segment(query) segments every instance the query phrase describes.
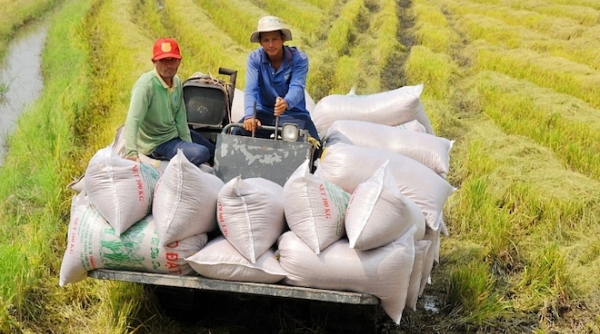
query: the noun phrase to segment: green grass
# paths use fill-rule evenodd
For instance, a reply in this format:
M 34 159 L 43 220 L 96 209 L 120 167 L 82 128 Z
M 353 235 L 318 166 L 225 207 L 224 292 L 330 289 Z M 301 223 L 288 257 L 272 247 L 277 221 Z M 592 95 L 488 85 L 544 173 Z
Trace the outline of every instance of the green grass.
M 247 2 L 254 4 L 264 10 L 265 15 L 274 15 L 279 17 L 289 27 L 294 27 L 294 33 L 311 35 L 310 34 L 319 31 L 323 24 L 322 17 L 331 4 L 323 3 L 320 8 L 306 1 L 296 1 L 276 0 L 264 1 L 252 0 Z M 258 23 L 258 16 L 253 23 Z M 255 24 L 250 32 L 256 29 Z
M 420 45 L 412 48 L 411 52 L 406 62 L 407 76 L 410 82 L 422 82 L 426 88 L 422 96 L 440 100 L 444 98 L 451 90 L 453 86 L 452 81 L 458 70 L 457 66 L 452 61 L 449 55 L 441 53 L 436 53 L 425 47 Z
M 448 25 L 449 25 L 448 21 L 440 9 L 433 5 L 426 3 L 415 3 L 414 8 L 417 23 L 414 35 L 419 45 L 425 46 L 435 52 L 438 52 L 444 54 L 453 52 L 451 46 L 458 44 L 460 41 L 459 36 L 456 31 L 452 30 Z
M 480 260 L 478 261 L 472 261 L 465 264 L 458 264 L 451 270 L 450 281 L 448 289 L 449 295 L 448 305 L 454 309 L 455 314 L 459 315 L 460 322 L 467 324 L 472 323 L 476 323 L 492 327 L 496 318 L 508 315 L 508 303 L 495 293 L 496 289 L 494 289 L 495 281 L 494 277 L 488 270 L 487 266 Z
M 361 12 L 365 9 L 363 0 L 352 0 L 345 4 L 341 11 L 340 15 L 333 23 L 329 31 L 330 33 L 327 39 L 328 44 L 333 51 L 339 56 L 350 53 L 348 46 L 356 36 L 355 30 L 358 22 L 358 18 Z
M 247 5 L 245 7 L 241 4 L 245 2 L 239 2 L 223 0 L 216 1 L 208 0 L 200 0 L 196 2 L 206 13 L 209 19 L 238 44 L 248 49 L 254 49 L 257 45 L 250 42 L 250 35 L 256 28 L 256 24 L 260 16 L 264 14 L 257 9 Z M 257 12 L 253 16 L 252 12 L 253 10 Z M 232 16 L 237 19 L 232 20 Z
M 10 271 L 4 266 L 1 283 L 2 288 L 1 309 L 14 311 L 2 314 L 0 320 L 0 331 L 9 332 L 30 324 L 21 323 L 25 318 L 37 318 L 34 327 L 47 328 L 52 320 L 44 318 L 46 302 L 42 302 L 48 295 L 48 291 L 56 291 L 57 277 L 61 262 L 60 249 L 64 249 L 64 237 L 70 204 L 65 188 L 74 170 L 71 159 L 78 154 L 73 144 L 77 142 L 70 132 L 74 115 L 78 108 L 85 108 L 87 102 L 85 97 L 86 55 L 76 40 L 65 40 L 64 36 L 77 35 L 77 24 L 81 22 L 64 19 L 52 26 L 48 39 L 50 47 L 45 51 L 45 73 L 48 81 L 43 96 L 19 119 L 17 128 L 9 139 L 10 150 L 0 171 L 0 176 L 3 181 L 0 186 L 0 216 L 3 223 L 0 233 L 0 253 L 12 256 Z M 86 4 L 68 6 L 64 9 L 65 17 L 73 18 L 87 11 Z M 63 71 L 64 64 L 69 64 L 70 72 Z M 57 70 L 64 73 L 60 75 Z
M 0 0 L 0 8 L 2 8 L 2 14 L 3 18 L 0 23 L 0 60 L 4 57 L 8 46 L 7 42 L 11 40 L 19 29 L 29 22 L 42 17 L 47 12 L 65 0 Z
M 181 67 L 181 76 L 186 77 L 201 69 L 216 75 L 220 66 L 238 69 L 240 78 L 239 85 L 243 87 L 247 49 L 241 47 L 231 38 L 210 21 L 206 13 L 192 1 L 188 0 L 181 1 L 165 1 L 166 5 L 162 17 L 163 23 L 170 35 L 176 37 L 188 52 L 187 56 L 184 60 Z
M 552 149 L 564 162 L 569 167 L 581 173 L 600 179 L 600 137 L 598 133 L 600 121 L 596 110 L 568 96 L 557 94 L 528 83 L 488 73 L 484 73 L 481 78 L 481 96 L 486 102 L 485 112 L 493 119 L 508 133 L 527 135 L 541 144 Z

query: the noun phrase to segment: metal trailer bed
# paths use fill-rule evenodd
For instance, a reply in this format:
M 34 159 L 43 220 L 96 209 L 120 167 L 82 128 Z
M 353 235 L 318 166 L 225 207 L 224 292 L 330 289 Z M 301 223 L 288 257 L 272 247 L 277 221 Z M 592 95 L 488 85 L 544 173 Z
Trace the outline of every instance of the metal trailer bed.
M 88 276 L 93 278 L 106 280 L 119 281 L 165 286 L 213 291 L 227 292 L 256 295 L 302 299 L 338 303 L 364 305 L 378 305 L 380 300 L 376 297 L 368 294 L 353 292 L 329 290 L 274 284 L 270 284 L 228 281 L 206 278 L 199 276 L 185 276 L 162 274 L 116 270 L 100 269 L 89 271 Z

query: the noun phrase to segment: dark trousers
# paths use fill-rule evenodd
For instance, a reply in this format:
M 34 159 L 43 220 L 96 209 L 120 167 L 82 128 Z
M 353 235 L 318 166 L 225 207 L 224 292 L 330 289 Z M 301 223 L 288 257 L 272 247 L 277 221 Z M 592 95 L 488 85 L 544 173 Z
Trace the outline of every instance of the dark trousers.
M 215 145 L 194 130 L 190 130 L 192 141 L 191 143 L 184 141 L 179 138 L 175 138 L 156 147 L 150 157 L 159 160 L 171 160 L 177 153 L 179 149 L 181 149 L 186 158 L 195 165 L 198 166 L 207 162 L 211 163 L 214 159 Z

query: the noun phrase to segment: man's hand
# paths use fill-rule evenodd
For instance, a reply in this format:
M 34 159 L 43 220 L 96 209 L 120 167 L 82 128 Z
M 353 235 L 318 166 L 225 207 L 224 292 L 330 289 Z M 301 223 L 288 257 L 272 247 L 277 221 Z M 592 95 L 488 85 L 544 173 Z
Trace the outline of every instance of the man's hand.
M 257 119 L 253 118 L 247 118 L 249 119 L 245 119 L 243 123 L 243 128 L 247 131 L 252 131 L 256 129 L 257 127 L 261 126 L 261 122 Z
M 138 156 L 127 156 L 124 158 L 138 163 L 140 163 L 141 162 Z
M 318 140 L 313 137 L 309 136 L 308 138 L 308 142 L 316 149 L 317 149 L 321 148 L 321 144 Z
M 274 108 L 274 112 L 275 116 L 279 116 L 284 113 L 287 109 L 288 105 L 285 99 L 282 98 L 277 96 L 276 101 Z

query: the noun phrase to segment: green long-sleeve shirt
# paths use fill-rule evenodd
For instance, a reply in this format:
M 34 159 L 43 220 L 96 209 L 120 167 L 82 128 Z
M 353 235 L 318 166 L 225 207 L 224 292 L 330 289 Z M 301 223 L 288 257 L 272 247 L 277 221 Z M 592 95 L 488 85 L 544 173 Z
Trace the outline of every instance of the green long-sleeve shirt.
M 174 76 L 172 88 L 168 87 L 155 70 L 142 74 L 133 87 L 129 108 L 124 128 L 126 155 L 135 157 L 140 153 L 147 155 L 151 154 L 157 146 L 170 140 L 178 137 L 187 142 L 192 142 L 188 126 L 185 105 L 183 98 L 183 90 L 181 81 L 178 76 Z

